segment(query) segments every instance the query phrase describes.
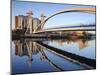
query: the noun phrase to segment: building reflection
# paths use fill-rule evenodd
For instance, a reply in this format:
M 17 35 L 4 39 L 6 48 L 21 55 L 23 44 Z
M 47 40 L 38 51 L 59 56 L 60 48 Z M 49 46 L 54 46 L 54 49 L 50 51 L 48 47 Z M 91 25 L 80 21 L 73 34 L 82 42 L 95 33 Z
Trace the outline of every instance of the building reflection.
M 31 65 L 33 61 L 33 59 L 32 55 L 36 55 L 38 54 L 41 56 L 39 57 L 41 61 L 42 61 L 46 60 L 49 64 L 51 66 L 57 71 L 61 71 L 64 69 L 62 69 L 57 65 L 50 60 L 46 55 L 44 51 L 46 48 L 33 41 L 27 40 L 19 40 L 14 42 L 15 44 L 15 55 L 17 56 L 21 56 L 19 57 L 24 56 L 28 56 L 28 61 L 27 61 L 29 65 Z
M 77 40 L 77 42 L 78 46 L 79 44 L 79 48 L 80 50 L 87 47 L 88 45 L 88 41 L 85 39 L 81 39 Z
M 75 40 L 71 39 L 63 39 L 55 41 L 56 42 L 61 46 L 66 44 L 67 46 L 68 44 L 71 45 L 73 43 L 77 43 L 79 47 L 80 50 L 87 47 L 88 45 L 88 40 L 86 39 L 73 39 Z
M 35 44 L 37 43 L 32 41 L 26 40 L 18 40 L 20 41 L 15 41 L 15 55 L 20 56 L 28 56 L 30 62 L 33 61 L 32 55 L 36 55 L 37 54 L 41 51 L 45 49 L 37 44 Z

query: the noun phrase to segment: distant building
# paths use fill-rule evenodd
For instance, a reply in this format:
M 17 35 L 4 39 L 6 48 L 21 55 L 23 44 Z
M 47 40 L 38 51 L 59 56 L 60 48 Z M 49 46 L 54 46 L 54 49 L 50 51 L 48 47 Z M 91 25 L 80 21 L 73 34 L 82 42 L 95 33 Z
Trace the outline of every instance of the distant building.
M 33 18 L 33 32 L 35 32 L 41 30 L 41 26 L 40 25 L 37 29 L 37 26 L 42 22 L 37 18 Z
M 41 24 L 45 21 L 44 20 L 45 17 L 43 13 L 41 14 L 41 18 L 40 19 L 36 18 L 33 17 L 33 13 L 32 10 L 30 10 L 27 12 L 27 16 L 21 15 L 15 16 L 15 30 L 20 29 L 24 30 L 25 28 L 27 33 L 32 33 L 40 30 L 44 27 L 43 26 L 39 24 Z M 40 25 L 40 26 L 39 27 L 39 25 Z
M 15 28 L 16 30 L 19 24 L 18 23 L 18 16 L 15 16 Z
M 33 31 L 32 24 L 33 26 L 33 16 L 32 18 L 33 13 L 32 10 L 29 10 L 27 13 L 28 17 L 27 22 L 28 22 L 28 26 L 27 27 L 29 31 L 29 33 L 32 33 Z
M 43 23 L 46 17 L 44 14 L 43 10 L 41 13 L 40 21 L 41 19 L 41 29 L 43 29 L 44 25 L 43 27 Z
M 17 15 L 19 16 L 15 16 L 15 29 L 22 29 L 23 16 L 21 15 Z
M 23 16 L 23 28 L 27 28 L 28 22 L 27 23 L 28 16 Z
M 24 29 L 27 25 L 27 16 L 19 15 L 17 16 L 15 16 L 15 29 Z

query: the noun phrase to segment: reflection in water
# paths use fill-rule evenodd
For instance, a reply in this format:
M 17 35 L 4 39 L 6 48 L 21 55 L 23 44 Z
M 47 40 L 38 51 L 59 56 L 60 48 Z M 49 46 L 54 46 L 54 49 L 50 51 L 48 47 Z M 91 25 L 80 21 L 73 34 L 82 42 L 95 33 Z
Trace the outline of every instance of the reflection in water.
M 78 46 L 79 44 L 79 49 L 82 49 L 87 47 L 88 45 L 88 41 L 85 39 L 79 39 L 78 41 L 77 39 Z
M 32 59 L 32 55 L 34 55 L 40 52 L 41 54 L 40 60 L 41 58 L 41 60 L 45 60 L 45 56 L 44 58 L 45 54 L 43 51 L 45 48 L 46 47 L 41 46 L 35 42 L 27 40 L 19 40 L 14 42 L 15 44 L 15 55 L 22 56 L 28 56 L 30 62 L 32 62 L 33 58 Z M 85 39 L 79 39 L 77 40 L 73 42 L 75 42 L 79 45 L 79 49 L 82 49 L 88 46 L 88 41 Z M 58 40 L 54 41 L 56 42 L 62 46 L 65 42 L 68 44 L 70 44 L 74 41 L 72 40 Z
M 74 53 L 78 55 L 93 59 L 95 59 L 95 37 L 93 36 L 94 37 L 90 37 L 93 39 L 79 38 L 75 39 L 77 38 L 74 39 L 70 38 L 71 39 L 66 39 L 52 40 L 53 41 L 50 40 L 48 44 L 49 45 L 59 49 L 61 49 L 68 52 Z M 44 41 L 44 43 L 45 43 L 45 42 Z M 80 52 L 80 50 L 81 50 L 81 51 Z
M 28 56 L 28 64 L 31 65 L 32 65 L 33 58 L 32 55 L 36 55 L 36 54 L 40 53 L 40 60 L 43 61 L 47 60 L 50 65 L 54 67 L 56 71 L 63 71 L 63 69 L 62 69 L 57 65 L 50 60 L 46 55 L 44 51 L 45 47 L 43 47 L 35 42 L 28 40 L 23 40 L 19 41 L 15 41 L 15 55 L 20 56 Z
M 62 71 L 75 70 L 86 69 L 86 68 L 73 62 L 69 62 L 71 61 L 65 59 L 62 57 L 60 57 L 54 53 L 50 52 L 49 51 L 46 47 L 44 47 L 34 41 L 38 41 L 33 39 L 22 39 L 20 40 L 15 40 L 12 42 L 13 46 L 12 55 L 12 72 L 19 73 L 37 72 L 45 72 Z M 90 54 L 90 58 L 96 59 L 94 58 L 95 52 L 95 42 L 92 41 L 96 39 L 89 40 L 87 39 L 73 39 L 69 38 L 71 39 L 59 39 L 45 40 L 47 39 L 43 40 L 44 41 L 38 39 L 39 42 L 40 41 L 46 44 L 54 47 L 59 49 L 59 48 L 65 51 L 67 51 L 71 53 L 74 53 L 81 56 L 81 55 L 85 57 L 89 57 Z
M 88 41 L 90 40 L 84 39 L 73 39 L 75 40 L 69 39 L 62 39 L 58 40 L 53 40 L 50 42 L 55 42 L 61 46 L 63 46 L 66 42 L 66 45 L 70 44 L 69 45 L 73 43 L 77 43 L 79 47 L 79 49 L 82 49 L 87 47 L 88 45 Z

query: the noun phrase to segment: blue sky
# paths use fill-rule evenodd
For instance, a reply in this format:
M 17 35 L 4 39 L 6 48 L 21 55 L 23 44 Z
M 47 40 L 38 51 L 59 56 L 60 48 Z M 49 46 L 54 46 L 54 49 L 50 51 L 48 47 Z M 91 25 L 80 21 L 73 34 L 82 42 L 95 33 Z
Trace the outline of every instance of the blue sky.
M 17 1 L 13 1 L 12 4 L 12 28 L 14 28 L 14 16 L 19 15 L 28 15 L 26 14 L 29 9 L 33 9 L 32 10 L 34 14 L 33 17 L 41 18 L 40 17 L 40 12 L 43 11 L 44 11 L 46 17 L 48 17 L 54 13 L 61 10 L 73 8 L 95 8 L 95 6 L 80 5 L 66 4 L 61 4 L 47 3 L 43 3 L 31 2 Z M 74 12 L 70 13 L 66 13 L 58 15 L 54 17 L 47 21 L 44 27 L 45 28 L 52 28 L 57 27 L 72 26 L 82 24 L 94 24 L 95 22 L 95 14 L 82 13 L 78 12 Z

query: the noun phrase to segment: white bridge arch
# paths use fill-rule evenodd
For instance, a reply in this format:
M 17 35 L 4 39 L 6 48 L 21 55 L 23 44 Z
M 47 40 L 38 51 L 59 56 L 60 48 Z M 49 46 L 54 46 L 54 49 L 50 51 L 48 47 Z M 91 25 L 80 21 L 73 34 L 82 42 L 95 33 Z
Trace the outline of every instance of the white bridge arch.
M 63 13 L 74 12 L 81 12 L 86 13 L 95 14 L 96 13 L 96 9 L 94 8 L 77 8 L 73 9 L 67 9 L 59 11 L 53 14 L 47 18 L 46 18 L 42 24 L 40 23 L 36 28 L 36 29 L 40 26 L 42 26 L 43 27 L 47 21 L 51 18 L 55 16 Z

